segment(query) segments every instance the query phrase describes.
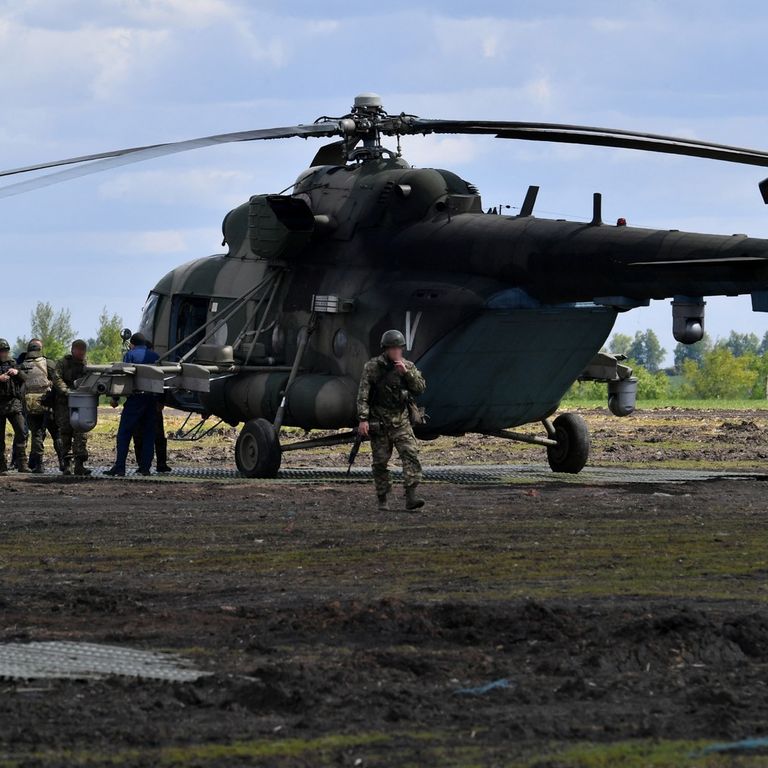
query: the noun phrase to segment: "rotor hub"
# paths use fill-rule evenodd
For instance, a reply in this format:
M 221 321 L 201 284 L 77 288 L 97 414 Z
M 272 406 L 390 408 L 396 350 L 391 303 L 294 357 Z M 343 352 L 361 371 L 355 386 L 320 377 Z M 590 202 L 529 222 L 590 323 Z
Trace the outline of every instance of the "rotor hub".
M 317 123 L 335 122 L 344 137 L 347 159 L 363 162 L 380 158 L 389 151 L 381 145 L 381 133 L 391 134 L 398 133 L 396 126 L 399 122 L 398 118 L 394 118 L 385 111 L 380 95 L 372 92 L 365 92 L 355 96 L 350 113 L 339 118 L 325 116 L 318 118 Z

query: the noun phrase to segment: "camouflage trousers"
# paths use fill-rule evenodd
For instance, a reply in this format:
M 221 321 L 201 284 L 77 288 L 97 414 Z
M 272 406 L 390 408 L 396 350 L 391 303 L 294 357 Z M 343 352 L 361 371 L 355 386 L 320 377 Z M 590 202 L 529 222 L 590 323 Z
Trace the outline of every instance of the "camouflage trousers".
M 58 429 L 61 448 L 61 457 L 63 461 L 71 461 L 73 457 L 84 462 L 88 459 L 87 444 L 87 433 L 79 432 L 72 429 L 70 422 L 68 405 L 61 405 L 57 402 L 55 410 L 55 419 Z
M 30 455 L 38 456 L 42 456 L 44 452 L 44 443 L 48 428 L 47 422 L 48 418 L 48 414 L 44 411 L 39 413 L 27 413 L 27 426 L 29 431 L 30 443 Z
M 26 437 L 24 429 L 24 419 L 20 409 L 17 411 L 13 411 L 9 413 L 0 413 L 0 471 L 7 471 L 8 468 L 6 454 L 6 423 L 10 424 L 14 434 L 13 447 L 17 454 L 26 461 Z
M 390 477 L 388 466 L 394 448 L 398 453 L 402 463 L 404 484 L 406 488 L 414 486 L 420 482 L 422 475 L 422 470 L 418 455 L 419 451 L 417 439 L 409 422 L 397 427 L 383 427 L 370 435 L 372 458 L 372 471 L 377 494 L 384 495 L 390 492 L 391 488 Z

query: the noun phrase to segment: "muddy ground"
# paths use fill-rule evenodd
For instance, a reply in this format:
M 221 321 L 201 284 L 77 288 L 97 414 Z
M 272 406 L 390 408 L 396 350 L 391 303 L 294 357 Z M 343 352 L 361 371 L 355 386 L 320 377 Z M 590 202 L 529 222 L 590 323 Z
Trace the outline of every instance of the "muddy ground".
M 768 539 L 766 487 L 760 480 L 591 486 L 548 482 L 520 485 L 424 484 L 429 505 L 423 514 L 377 513 L 366 483 L 196 482 L 67 479 L 12 475 L 0 481 L 0 642 L 67 639 L 177 652 L 211 675 L 186 683 L 111 678 L 90 681 L 0 680 L 0 766 L 109 765 L 134 766 L 584 766 L 766 765 L 766 754 L 697 756 L 707 743 L 768 735 Z M 766 469 L 759 452 L 768 450 L 763 413 L 654 414 L 637 418 L 631 441 L 628 423 L 590 412 L 599 463 L 635 462 Z M 535 450 L 474 437 L 427 444 L 424 457 L 432 464 L 542 460 Z M 173 447 L 176 465 L 193 463 L 181 453 L 211 457 L 228 446 L 225 433 L 202 445 Z M 502 680 L 508 683 L 474 695 L 458 691 Z M 308 454 L 289 457 L 291 467 L 313 461 Z M 316 463 L 344 460 L 340 450 Z

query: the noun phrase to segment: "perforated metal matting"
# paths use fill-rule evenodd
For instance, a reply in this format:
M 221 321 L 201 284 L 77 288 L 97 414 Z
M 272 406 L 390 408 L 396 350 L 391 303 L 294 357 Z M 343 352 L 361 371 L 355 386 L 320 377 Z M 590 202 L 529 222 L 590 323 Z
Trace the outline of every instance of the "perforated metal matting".
M 599 467 L 587 467 L 576 475 L 552 472 L 546 464 L 528 465 L 473 465 L 424 467 L 424 480 L 428 482 L 444 482 L 458 484 L 504 484 L 552 482 L 587 485 L 596 484 L 657 483 L 680 483 L 721 479 L 768 480 L 768 474 L 750 471 L 667 469 L 634 469 Z M 152 474 L 149 478 L 138 475 L 135 470 L 128 470 L 125 478 L 104 475 L 108 467 L 94 468 L 91 478 L 118 481 L 135 481 L 186 482 L 198 480 L 231 481 L 241 482 L 247 479 L 234 468 L 222 467 L 175 467 L 170 474 Z M 289 481 L 296 482 L 371 482 L 370 468 L 355 467 L 348 476 L 345 468 L 283 468 L 276 479 L 249 481 L 263 483 Z M 394 479 L 401 479 L 401 471 L 393 468 Z M 47 470 L 46 475 L 62 477 L 58 472 Z
M 135 650 L 123 647 L 86 643 L 60 641 L 0 644 L 0 678 L 25 679 L 96 679 L 112 675 L 174 681 L 193 681 L 206 674 L 193 668 L 183 659 L 173 654 Z

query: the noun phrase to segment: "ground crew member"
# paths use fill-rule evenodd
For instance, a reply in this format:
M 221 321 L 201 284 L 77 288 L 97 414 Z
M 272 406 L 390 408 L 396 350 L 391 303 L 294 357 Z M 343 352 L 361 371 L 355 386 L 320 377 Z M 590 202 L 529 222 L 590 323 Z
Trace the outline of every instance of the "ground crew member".
M 44 443 L 50 416 L 49 406 L 47 402 L 49 394 L 57 377 L 54 363 L 43 356 L 41 341 L 33 340 L 28 343 L 25 358 L 18 369 L 26 375 L 24 401 L 27 419 L 27 424 L 31 440 L 29 462 L 34 473 L 44 472 Z
M 142 430 L 142 454 L 137 473 L 149 476 L 154 453 L 157 396 L 150 393 L 136 392 L 128 397 L 123 409 L 118 430 L 115 465 L 104 474 L 112 476 L 124 476 L 131 438 L 137 428 Z M 153 364 L 159 360 L 159 355 L 147 347 L 147 341 L 141 333 L 134 333 L 129 342 L 130 350 L 123 356 L 123 362 L 134 364 Z M 117 408 L 118 400 L 112 399 L 111 405 Z
M 394 446 L 402 462 L 406 499 L 406 509 L 411 512 L 424 506 L 424 500 L 417 497 L 416 488 L 421 479 L 421 467 L 418 456 L 418 444 L 413 432 L 409 405 L 414 397 L 425 391 L 426 385 L 421 374 L 413 363 L 405 359 L 403 355 L 406 344 L 403 334 L 397 330 L 389 330 L 384 333 L 381 339 L 382 354 L 368 361 L 364 367 L 358 391 L 357 406 L 359 423 L 358 432 L 362 437 L 370 436 L 373 474 L 380 511 L 389 509 L 388 498 L 391 488 L 388 465 Z
M 73 430 L 70 421 L 68 396 L 76 381 L 85 375 L 87 343 L 79 338 L 72 343 L 70 353 L 61 358 L 56 365 L 57 379 L 54 386 L 55 392 L 54 415 L 60 437 L 62 454 L 61 461 L 61 472 L 66 475 L 71 475 L 73 471 L 72 464 L 74 457 L 74 474 L 81 476 L 90 475 L 92 471 L 84 466 L 88 458 L 87 445 L 87 433 Z
M 159 397 L 157 403 L 155 426 L 155 438 L 154 451 L 156 462 L 156 471 L 159 473 L 168 473 L 172 472 L 172 467 L 168 465 L 168 444 L 164 421 L 164 404 Z M 142 426 L 139 424 L 133 434 L 134 450 L 137 464 L 141 464 L 143 448 Z M 146 347 L 151 350 L 154 349 L 153 343 L 146 339 Z
M 154 454 L 156 462 L 156 471 L 160 473 L 169 473 L 173 471 L 171 466 L 168 463 L 168 443 L 164 421 L 164 403 L 158 398 L 156 409 Z M 143 438 L 141 425 L 139 425 L 133 435 L 134 449 L 137 463 L 140 463 L 143 451 Z
M 19 472 L 29 472 L 26 455 L 26 439 L 22 406 L 23 389 L 25 380 L 25 375 L 10 356 L 10 346 L 6 339 L 0 339 L 0 474 L 7 474 L 8 468 L 5 450 L 5 442 L 6 422 L 10 422 L 14 435 L 13 445 L 17 460 L 16 466 Z

